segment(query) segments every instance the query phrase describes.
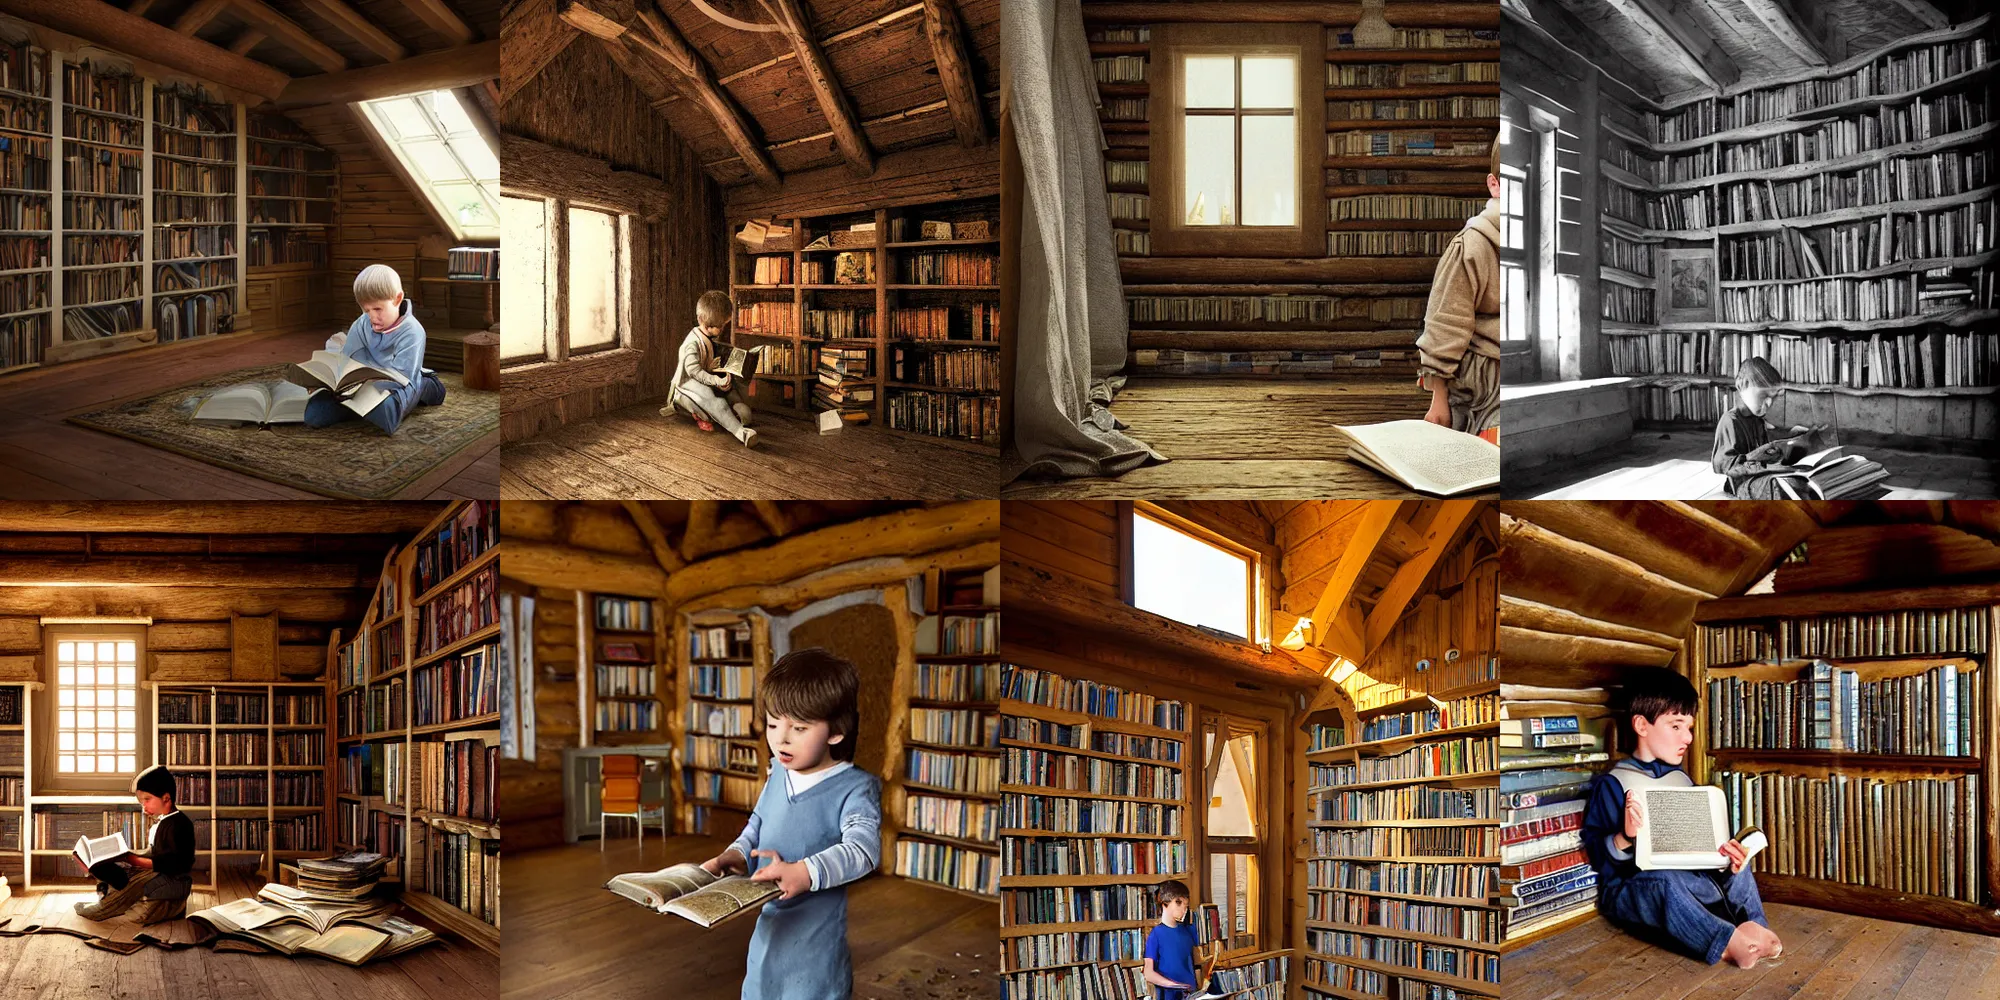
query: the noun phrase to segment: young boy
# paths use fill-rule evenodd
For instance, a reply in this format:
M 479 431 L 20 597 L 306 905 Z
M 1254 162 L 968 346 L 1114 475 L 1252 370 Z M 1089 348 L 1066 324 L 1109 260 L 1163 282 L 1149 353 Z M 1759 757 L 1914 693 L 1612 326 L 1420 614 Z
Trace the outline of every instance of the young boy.
M 1780 373 L 1763 357 L 1752 357 L 1742 363 L 1736 375 L 1737 403 L 1718 420 L 1712 448 L 1712 469 L 1726 477 L 1728 494 L 1735 499 L 1783 499 L 1787 497 L 1777 480 L 1796 471 L 1781 462 L 1791 436 L 1814 433 L 1814 428 L 1801 425 L 1792 427 L 1788 433 L 1773 438 L 1780 431 L 1762 418 L 1784 387 Z
M 1417 385 L 1431 392 L 1431 404 L 1424 420 L 1476 435 L 1497 424 L 1499 401 L 1500 292 L 1498 250 L 1502 240 L 1500 226 L 1499 144 L 1493 144 L 1486 183 L 1490 196 L 1482 212 L 1472 218 L 1447 246 L 1436 267 L 1422 332 L 1417 342 L 1420 372 Z
M 752 880 L 777 883 L 783 896 L 764 905 L 751 940 L 742 987 L 742 1000 L 842 1000 L 852 995 L 852 969 L 846 933 L 846 885 L 874 871 L 880 857 L 880 781 L 852 764 L 858 727 L 858 675 L 853 664 L 818 647 L 788 653 L 772 667 L 762 684 L 767 740 L 776 764 L 743 831 L 727 849 L 701 866 L 715 874 L 750 871 Z
M 433 375 L 424 373 L 422 366 L 426 343 L 425 331 L 405 298 L 397 271 L 385 264 L 371 264 L 360 271 L 353 284 L 353 295 L 363 311 L 346 332 L 333 335 L 326 347 L 383 371 L 396 371 L 409 379 L 406 386 L 384 379 L 373 383 L 389 394 L 366 414 L 359 416 L 387 433 L 394 433 L 408 412 L 418 405 L 440 405 L 445 399 L 444 385 Z M 333 390 L 319 389 L 308 399 L 303 421 L 310 427 L 323 428 L 357 416 Z
M 727 293 L 711 289 L 701 294 L 696 306 L 697 325 L 684 337 L 670 382 L 670 405 L 661 408 L 661 414 L 671 416 L 676 409 L 691 415 L 703 430 L 714 430 L 711 419 L 749 448 L 756 444 L 757 432 L 749 427 L 753 413 L 740 386 L 732 386 L 732 376 L 717 372 L 716 343 L 733 316 L 733 305 Z
M 100 875 L 99 900 L 74 904 L 76 912 L 90 920 L 108 920 L 143 902 L 139 922 L 148 925 L 185 916 L 187 899 L 191 891 L 195 844 L 193 823 L 174 806 L 175 788 L 173 774 L 163 765 L 154 765 L 136 776 L 131 786 L 144 815 L 157 818 L 147 838 L 150 848 L 144 856 L 129 853 L 94 866 L 91 873 Z
M 1158 885 L 1155 895 L 1161 911 L 1160 921 L 1147 935 L 1143 951 L 1145 981 L 1155 987 L 1155 1000 L 1183 1000 L 1195 990 L 1197 974 L 1194 965 L 1194 953 L 1199 940 L 1195 928 L 1186 920 L 1190 904 L 1190 892 L 1181 880 L 1167 880 Z
M 1698 708 L 1697 693 L 1687 678 L 1663 667 L 1629 670 L 1619 717 L 1635 741 L 1633 753 L 1594 781 L 1582 828 L 1583 846 L 1598 874 L 1598 906 L 1607 918 L 1633 935 L 1709 963 L 1727 960 L 1746 969 L 1781 954 L 1782 942 L 1768 927 L 1753 874 L 1746 869 L 1747 854 L 1736 840 L 1723 844 L 1719 853 L 1729 864 L 1714 870 L 1638 870 L 1634 861 L 1635 838 L 1646 822 L 1637 792 L 1646 787 L 1693 787 L 1692 779 L 1680 766 L 1691 743 Z

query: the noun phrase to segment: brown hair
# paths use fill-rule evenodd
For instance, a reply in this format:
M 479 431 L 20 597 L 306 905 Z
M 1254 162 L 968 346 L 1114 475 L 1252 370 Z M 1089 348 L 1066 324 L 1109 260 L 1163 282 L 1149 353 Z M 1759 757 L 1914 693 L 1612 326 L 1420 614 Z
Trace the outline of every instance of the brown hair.
M 1190 892 L 1186 884 L 1178 879 L 1169 879 L 1159 884 L 1155 890 L 1155 899 L 1157 904 L 1162 907 L 1174 901 L 1183 901 L 1191 899 Z
M 1736 385 L 1739 390 L 1746 387 L 1775 388 L 1783 384 L 1783 378 L 1776 368 L 1761 356 L 1753 356 L 1742 363 L 1736 375 Z
M 777 661 L 763 679 L 761 687 L 766 714 L 811 722 L 826 721 L 832 733 L 845 737 L 830 747 L 831 755 L 838 760 L 854 759 L 858 727 L 858 674 L 853 664 L 823 648 L 814 647 L 790 652 Z
M 1501 144 L 1497 136 L 1491 146 L 1489 158 L 1489 174 L 1497 178 L 1501 172 Z
M 696 307 L 696 319 L 699 324 L 705 326 L 719 326 L 733 316 L 733 304 L 728 294 L 718 290 L 708 290 L 699 297 Z

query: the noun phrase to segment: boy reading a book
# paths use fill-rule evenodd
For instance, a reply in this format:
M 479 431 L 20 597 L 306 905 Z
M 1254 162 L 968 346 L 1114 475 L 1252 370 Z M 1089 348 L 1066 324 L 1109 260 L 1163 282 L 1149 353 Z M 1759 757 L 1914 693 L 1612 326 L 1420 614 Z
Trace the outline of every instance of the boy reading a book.
M 1145 981 L 1155 987 L 1155 1000 L 1184 1000 L 1195 989 L 1197 976 L 1194 965 L 1194 954 L 1199 940 L 1195 927 L 1187 920 L 1191 894 L 1183 881 L 1170 879 L 1159 884 L 1154 893 L 1161 912 L 1160 920 L 1147 934 L 1143 952 Z
M 144 816 L 156 818 L 146 841 L 151 845 L 145 856 L 130 853 L 93 865 L 91 873 L 99 877 L 99 900 L 75 903 L 75 911 L 89 920 L 109 920 L 142 903 L 139 918 L 143 925 L 184 917 L 191 888 L 195 846 L 193 823 L 174 806 L 175 786 L 173 774 L 163 765 L 154 765 L 136 776 L 131 786 Z
M 662 415 L 670 415 L 677 409 L 690 415 L 701 429 L 711 431 L 717 423 L 747 447 L 756 445 L 757 432 L 749 427 L 753 413 L 740 386 L 733 385 L 729 373 L 717 371 L 716 343 L 733 317 L 733 305 L 727 293 L 710 289 L 701 295 L 696 304 L 696 326 L 689 331 L 680 347 L 669 388 L 670 405 L 660 410 Z
M 1635 842 L 1646 821 L 1638 792 L 1645 788 L 1694 786 L 1682 763 L 1692 742 L 1699 695 L 1687 678 L 1665 668 L 1651 667 L 1628 670 L 1619 719 L 1631 734 L 1633 753 L 1594 780 L 1581 831 L 1584 849 L 1598 875 L 1600 912 L 1630 934 L 1712 964 L 1725 960 L 1745 968 L 1780 955 L 1783 943 L 1768 925 L 1745 848 L 1732 838 L 1718 852 L 1728 865 L 1709 870 L 1639 870 L 1634 859 Z
M 1498 249 L 1502 241 L 1500 226 L 1500 148 L 1497 142 L 1492 146 L 1486 183 L 1490 196 L 1483 209 L 1449 242 L 1437 265 L 1418 346 L 1420 372 L 1418 386 L 1431 392 L 1431 403 L 1424 419 L 1465 433 L 1478 434 L 1497 424 L 1500 383 L 1500 286 Z
M 880 853 L 880 781 L 852 764 L 858 727 L 858 675 L 852 663 L 821 648 L 791 651 L 776 662 L 761 685 L 768 743 L 776 764 L 743 831 L 727 849 L 701 866 L 716 875 L 749 870 L 751 880 L 777 883 L 783 894 L 762 907 L 751 941 L 741 993 L 743 1000 L 845 1000 L 852 992 L 851 961 L 846 933 L 846 884 L 866 876 L 877 867 Z
M 349 396 L 322 387 L 307 402 L 303 420 L 309 427 L 322 428 L 359 416 L 387 433 L 394 433 L 406 415 L 418 405 L 441 405 L 446 391 L 439 380 L 421 369 L 427 340 L 425 332 L 404 295 L 398 272 L 385 264 L 372 264 L 359 271 L 353 285 L 354 296 L 363 311 L 348 330 L 329 339 L 327 348 L 381 371 L 399 373 L 404 380 L 376 379 Z M 375 399 L 378 392 L 381 398 L 364 413 L 349 405 L 350 400 Z
M 1784 462 L 1795 436 L 1815 433 L 1813 428 L 1801 425 L 1784 432 L 1764 421 L 1764 415 L 1783 389 L 1784 381 L 1777 369 L 1762 357 L 1752 357 L 1742 363 L 1736 375 L 1737 403 L 1719 419 L 1712 446 L 1712 469 L 1727 478 L 1727 493 L 1735 499 L 1784 499 L 1788 496 L 1777 482 L 1786 475 L 1796 475 L 1798 471 Z

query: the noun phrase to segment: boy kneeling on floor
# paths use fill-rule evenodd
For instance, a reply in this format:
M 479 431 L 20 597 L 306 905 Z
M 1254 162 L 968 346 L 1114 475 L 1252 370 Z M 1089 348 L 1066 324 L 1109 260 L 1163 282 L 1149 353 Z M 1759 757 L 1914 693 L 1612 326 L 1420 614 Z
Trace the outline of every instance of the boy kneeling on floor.
M 157 818 L 147 839 L 151 847 L 145 855 L 129 854 L 94 865 L 90 872 L 99 878 L 97 901 L 76 903 L 75 911 L 90 920 L 109 920 L 138 905 L 140 923 L 149 925 L 186 916 L 186 902 L 191 892 L 195 848 L 193 823 L 174 806 L 175 785 L 172 773 L 163 765 L 155 765 L 138 774 L 131 786 L 145 816 Z

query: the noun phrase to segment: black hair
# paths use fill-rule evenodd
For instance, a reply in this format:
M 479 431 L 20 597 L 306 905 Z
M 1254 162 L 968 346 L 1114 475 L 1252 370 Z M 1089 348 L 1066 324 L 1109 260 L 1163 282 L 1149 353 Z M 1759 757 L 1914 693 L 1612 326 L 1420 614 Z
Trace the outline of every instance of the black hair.
M 1170 879 L 1159 884 L 1155 890 L 1155 898 L 1158 905 L 1162 908 L 1169 903 L 1178 900 L 1191 900 L 1190 892 L 1186 884 L 1180 880 Z
M 1622 689 L 1616 705 L 1616 712 L 1622 728 L 1632 740 L 1636 740 L 1636 731 L 1632 723 L 1635 718 L 1642 718 L 1654 724 L 1663 714 L 1678 713 L 1694 717 L 1699 713 L 1698 692 L 1685 676 L 1664 667 L 1639 667 L 1624 671 Z
M 173 774 L 166 766 L 157 764 L 139 773 L 133 780 L 132 789 L 134 793 L 143 792 L 170 800 L 175 799 L 175 780 Z

